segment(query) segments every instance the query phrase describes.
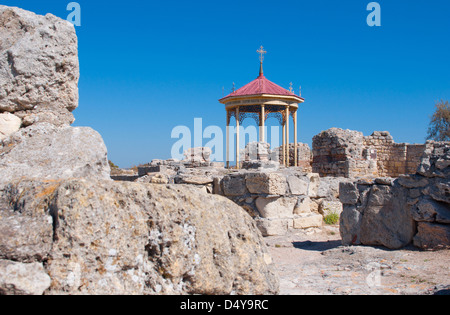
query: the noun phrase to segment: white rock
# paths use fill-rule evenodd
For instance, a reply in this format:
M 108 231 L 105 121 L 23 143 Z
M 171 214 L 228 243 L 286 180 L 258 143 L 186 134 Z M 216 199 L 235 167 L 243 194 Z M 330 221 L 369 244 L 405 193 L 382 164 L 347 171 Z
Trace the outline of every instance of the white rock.
M 11 295 L 41 295 L 50 287 L 51 279 L 45 271 L 42 263 L 36 263 L 26 264 L 12 261 L 0 260 L 0 294 Z
M 22 120 L 18 117 L 12 114 L 8 113 L 2 113 L 4 114 L 0 114 L 0 140 L 2 140 L 6 138 L 15 132 L 18 131 L 22 123 Z
M 293 225 L 294 223 L 294 229 L 305 229 L 313 227 L 321 227 L 323 224 L 323 219 L 322 215 L 321 215 L 314 214 L 303 217 L 298 217 L 294 218 Z

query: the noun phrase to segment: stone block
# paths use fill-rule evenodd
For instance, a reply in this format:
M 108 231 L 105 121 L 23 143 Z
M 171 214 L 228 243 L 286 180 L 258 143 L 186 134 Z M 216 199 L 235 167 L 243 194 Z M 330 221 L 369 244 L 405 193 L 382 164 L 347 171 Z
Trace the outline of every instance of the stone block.
M 339 198 L 342 203 L 351 205 L 357 203 L 359 198 L 359 191 L 355 184 L 350 182 L 341 182 L 339 188 L 340 193 L 339 194 Z
M 256 206 L 259 212 L 263 218 L 293 218 L 294 208 L 297 203 L 297 197 L 279 197 L 271 198 L 259 197 L 256 201 Z
M 309 179 L 305 177 L 300 178 L 296 176 L 288 176 L 287 180 L 291 194 L 296 195 L 308 195 Z
M 313 227 L 322 227 L 323 225 L 323 216 L 319 214 L 313 214 L 305 216 L 295 217 L 293 221 L 294 229 L 305 229 Z
M 450 224 L 450 207 L 444 203 L 435 201 L 430 199 L 423 199 L 413 208 L 413 212 L 412 214 L 415 221 L 422 222 L 435 222 L 447 224 Z
M 248 191 L 246 187 L 245 174 L 233 174 L 231 175 L 225 176 L 222 181 L 222 186 L 224 195 L 227 196 L 240 196 L 244 195 L 249 192 Z
M 0 260 L 0 295 L 42 295 L 50 286 L 51 280 L 48 274 L 46 273 L 42 263 L 32 263 L 28 264 L 17 262 L 2 260 Z
M 293 227 L 293 219 L 270 219 L 258 218 L 256 221 L 257 226 L 261 232 L 264 237 L 271 236 L 280 236 L 285 235 L 288 231 L 289 229 Z
M 414 245 L 422 249 L 432 250 L 441 249 L 446 249 L 450 248 L 450 225 L 435 224 L 431 223 L 423 222 L 419 222 L 418 227 L 418 232 L 414 238 Z
M 286 178 L 283 174 L 272 172 L 274 173 L 270 173 L 261 172 L 259 173 L 251 173 L 247 174 L 246 179 L 246 185 L 250 193 L 256 194 L 277 195 L 285 195 L 287 191 L 287 183 Z
M 305 196 L 306 197 L 299 197 L 296 205 L 294 209 L 294 214 L 298 215 L 303 214 L 307 214 L 311 213 L 311 200 L 309 197 Z
M 309 173 L 311 174 L 307 174 L 308 180 L 309 178 L 308 196 L 312 197 L 316 197 L 317 196 L 320 184 L 320 178 L 319 174 L 315 173 Z

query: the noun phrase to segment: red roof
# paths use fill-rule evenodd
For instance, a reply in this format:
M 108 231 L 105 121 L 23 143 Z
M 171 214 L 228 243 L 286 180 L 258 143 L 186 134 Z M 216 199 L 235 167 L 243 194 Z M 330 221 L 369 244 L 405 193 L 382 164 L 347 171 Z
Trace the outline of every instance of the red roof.
M 302 99 L 304 99 L 287 90 L 272 82 L 265 78 L 265 77 L 262 73 L 258 78 L 239 89 L 233 92 L 227 96 L 221 99 L 220 101 L 231 97 L 246 96 L 255 95 L 261 95 L 266 94 L 288 96 L 293 96 Z

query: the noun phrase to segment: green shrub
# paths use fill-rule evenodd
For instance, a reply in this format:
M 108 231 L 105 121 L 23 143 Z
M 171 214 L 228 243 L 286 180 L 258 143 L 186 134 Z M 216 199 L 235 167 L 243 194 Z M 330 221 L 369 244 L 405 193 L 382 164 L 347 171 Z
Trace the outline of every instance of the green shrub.
M 338 222 L 339 224 L 340 216 L 339 214 L 335 212 L 332 212 L 330 213 L 324 217 L 324 222 L 328 225 L 336 225 Z

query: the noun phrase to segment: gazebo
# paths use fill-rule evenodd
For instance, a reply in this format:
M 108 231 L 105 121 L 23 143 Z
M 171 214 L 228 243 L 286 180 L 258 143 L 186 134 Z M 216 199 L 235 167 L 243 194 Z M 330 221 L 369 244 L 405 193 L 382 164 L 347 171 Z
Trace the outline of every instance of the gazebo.
M 294 125 L 294 156 L 295 166 L 297 166 L 297 112 L 299 105 L 304 102 L 303 98 L 297 95 L 292 92 L 292 85 L 289 91 L 268 80 L 264 75 L 263 68 L 264 55 L 266 52 L 262 47 L 257 51 L 260 55 L 260 69 L 259 76 L 253 81 L 218 101 L 225 105 L 227 115 L 226 148 L 227 169 L 230 167 L 229 129 L 231 117 L 235 117 L 236 123 L 236 164 L 238 169 L 240 166 L 240 157 L 239 128 L 242 124 L 245 118 L 254 118 L 259 128 L 259 142 L 265 142 L 265 122 L 270 117 L 276 117 L 283 128 L 282 153 L 282 164 L 289 168 L 289 117 L 292 116 Z

